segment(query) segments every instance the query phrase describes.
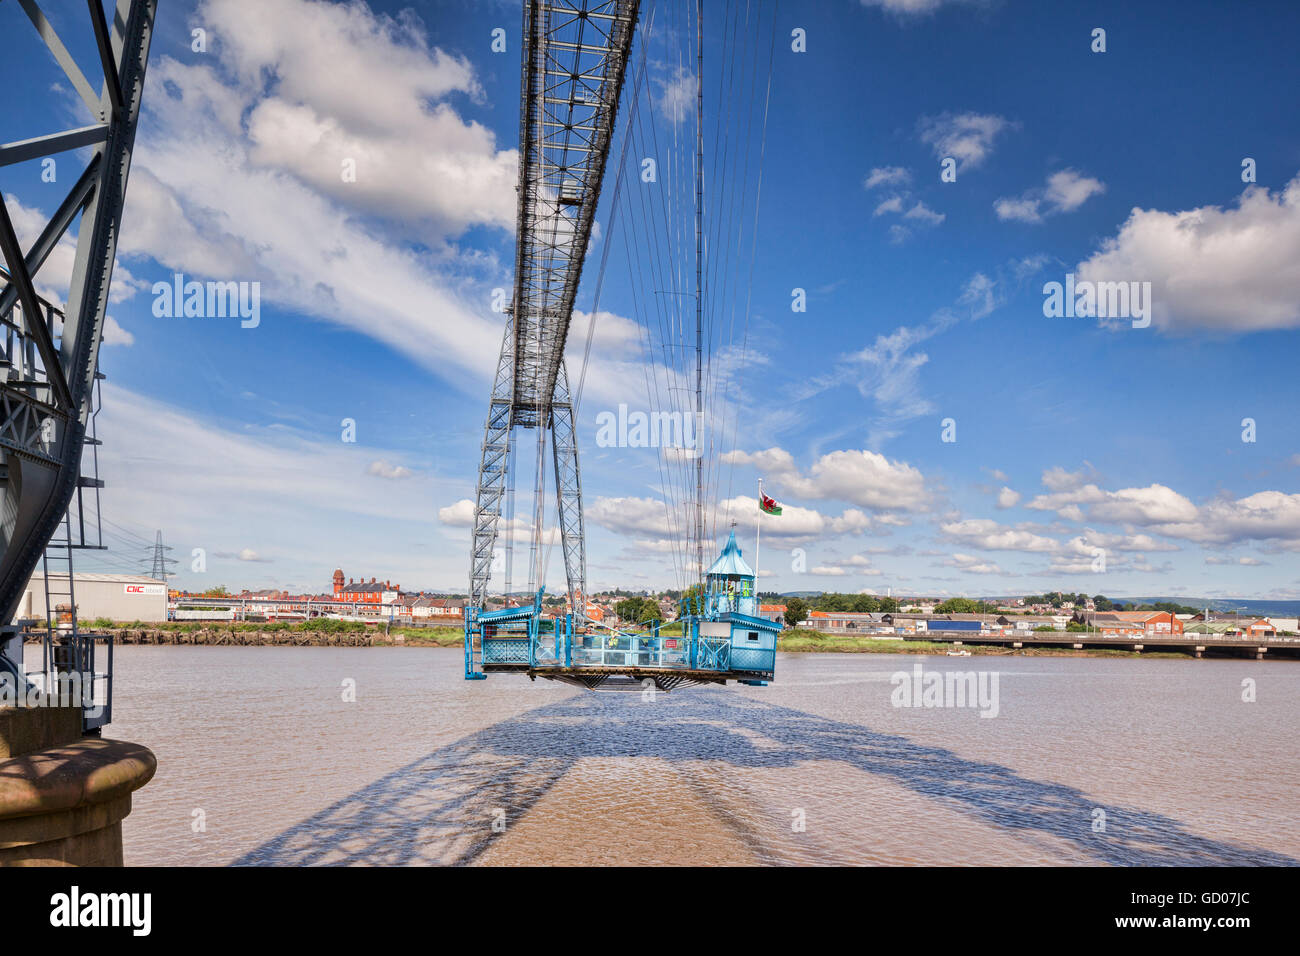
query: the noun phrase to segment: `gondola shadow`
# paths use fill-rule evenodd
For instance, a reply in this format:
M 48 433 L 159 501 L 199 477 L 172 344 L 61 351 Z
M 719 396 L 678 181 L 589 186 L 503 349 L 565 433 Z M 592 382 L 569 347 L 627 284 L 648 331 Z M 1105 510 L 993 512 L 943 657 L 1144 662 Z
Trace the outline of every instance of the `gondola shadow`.
M 673 762 L 714 762 L 741 768 L 781 768 L 811 761 L 837 761 L 862 772 L 879 775 L 982 822 L 1031 837 L 1046 836 L 1066 842 L 1084 862 L 1128 866 L 1300 865 L 1295 858 L 1264 849 L 1237 845 L 1193 833 L 1176 819 L 1135 808 L 1108 806 L 1105 832 L 1093 832 L 1091 823 L 1098 800 L 1073 787 L 1026 778 L 1001 765 L 963 758 L 949 751 L 864 727 L 761 702 L 728 691 L 660 694 L 653 706 L 638 706 L 625 695 L 584 694 L 507 719 L 400 768 L 289 829 L 235 861 L 235 865 L 460 865 L 471 863 L 492 844 L 494 820 L 519 821 L 579 759 L 638 756 Z

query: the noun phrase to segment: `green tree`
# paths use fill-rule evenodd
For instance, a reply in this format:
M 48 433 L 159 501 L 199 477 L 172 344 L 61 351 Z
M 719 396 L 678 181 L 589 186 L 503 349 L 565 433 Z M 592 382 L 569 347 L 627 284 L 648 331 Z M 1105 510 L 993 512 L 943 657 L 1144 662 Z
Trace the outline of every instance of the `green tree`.
M 852 610 L 858 613 L 871 613 L 878 612 L 880 608 L 879 602 L 874 596 L 862 594 L 854 596 Z
M 623 599 L 617 602 L 614 607 L 615 614 L 622 620 L 635 623 L 640 621 L 644 608 L 645 601 L 642 597 L 632 596 Z
M 971 599 L 963 598 L 952 598 L 936 606 L 934 612 L 943 614 L 960 613 L 981 613 L 986 609 L 987 605 Z
M 880 609 L 881 613 L 894 613 L 898 611 L 899 603 L 896 599 L 887 596 L 879 599 Z
M 791 597 L 786 603 L 786 609 L 784 615 L 785 623 L 789 626 L 794 627 L 807 618 L 809 611 L 808 605 L 802 598 L 796 597 Z

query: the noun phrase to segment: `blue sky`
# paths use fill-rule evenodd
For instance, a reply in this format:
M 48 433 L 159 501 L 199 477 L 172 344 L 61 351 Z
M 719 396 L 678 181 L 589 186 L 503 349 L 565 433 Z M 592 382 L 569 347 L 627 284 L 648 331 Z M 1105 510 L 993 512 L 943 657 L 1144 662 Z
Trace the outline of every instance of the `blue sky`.
M 786 510 L 762 521 L 764 587 L 976 595 L 1063 590 L 1300 598 L 1300 427 L 1294 419 L 1300 307 L 1300 133 L 1294 115 L 1300 11 L 1293 4 L 944 2 L 940 0 L 835 0 L 766 7 L 748 42 L 765 52 L 776 28 L 757 246 L 725 307 L 750 305 L 744 367 L 720 334 L 714 359 L 733 381 L 711 514 L 721 535 L 730 515 L 751 557 L 758 476 Z M 104 510 L 117 546 L 98 566 L 133 564 L 132 542 L 160 528 L 180 559 L 180 584 L 323 589 L 334 567 L 415 587 L 465 587 L 468 509 L 502 318 L 491 310 L 492 289 L 511 286 L 519 72 L 517 3 L 326 4 L 213 0 L 164 6 L 158 21 L 104 349 Z M 595 418 L 621 404 L 648 409 L 638 318 L 645 306 L 626 261 L 632 218 L 611 226 L 608 188 L 592 257 L 611 247 L 579 428 L 593 586 L 678 586 L 654 449 L 598 447 Z M 52 59 L 33 41 L 3 69 L 26 92 L 0 119 L 5 142 L 86 122 Z M 1043 285 L 1067 276 L 1152 283 L 1152 324 L 1043 316 Z M 262 321 L 154 317 L 151 285 L 173 275 L 261 282 Z M 668 8 L 645 3 L 646 93 L 667 162 L 675 124 L 664 107 L 683 86 L 672 60 L 684 51 Z M 81 167 L 69 153 L 48 185 L 34 162 L 0 169 L 0 187 L 28 243 Z M 732 55 L 715 32 L 706 42 L 706 112 L 719 107 L 722 56 Z M 59 3 L 46 8 L 89 75 L 96 59 Z M 0 29 L 33 32 L 16 4 L 0 4 Z M 61 297 L 59 256 L 40 275 L 45 294 Z M 594 257 L 577 308 L 592 309 Z M 358 158 L 357 182 L 342 182 L 340 161 Z M 708 4 L 706 25 L 741 7 Z M 507 52 L 491 52 L 495 28 L 506 30 Z M 940 181 L 944 158 L 955 159 L 956 182 Z M 558 554 L 549 564 L 549 587 L 562 585 Z M 805 290 L 807 312 L 791 311 L 793 289 Z M 1255 160 L 1257 183 L 1242 182 L 1245 157 Z M 356 421 L 356 442 L 342 442 L 343 419 Z M 206 30 L 206 52 L 192 51 L 194 28 Z M 1106 52 L 1091 51 L 1096 27 L 1106 30 Z M 794 29 L 805 31 L 806 53 L 790 49 Z M 206 572 L 190 569 L 194 548 L 204 549 Z

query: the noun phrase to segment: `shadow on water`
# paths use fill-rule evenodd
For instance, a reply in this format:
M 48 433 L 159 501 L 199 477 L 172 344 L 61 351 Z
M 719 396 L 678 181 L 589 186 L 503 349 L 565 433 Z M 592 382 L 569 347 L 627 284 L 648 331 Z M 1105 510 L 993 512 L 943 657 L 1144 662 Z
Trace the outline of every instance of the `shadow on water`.
M 724 692 L 661 693 L 653 706 L 639 706 L 625 695 L 585 694 L 505 720 L 398 769 L 281 834 L 237 860 L 234 865 L 402 865 L 471 863 L 491 844 L 493 811 L 504 810 L 508 821 L 518 820 L 581 758 L 655 757 L 670 762 L 709 762 L 741 768 L 782 768 L 808 761 L 838 761 L 858 771 L 885 776 L 900 785 L 986 823 L 1031 837 L 1043 835 L 1067 842 L 1087 861 L 1116 865 L 1300 865 L 1300 861 L 1272 851 L 1230 844 L 1195 834 L 1171 817 L 1130 808 L 1106 807 L 1106 832 L 1091 832 L 1092 811 L 1098 803 L 1076 788 L 1024 778 L 1006 767 L 969 759 L 897 736 Z

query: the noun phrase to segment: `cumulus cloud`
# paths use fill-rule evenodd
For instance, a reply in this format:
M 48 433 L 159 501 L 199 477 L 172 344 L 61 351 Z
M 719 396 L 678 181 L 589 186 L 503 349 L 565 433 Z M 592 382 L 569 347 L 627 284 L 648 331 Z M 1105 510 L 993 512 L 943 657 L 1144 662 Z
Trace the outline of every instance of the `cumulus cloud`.
M 734 452 L 728 459 L 736 464 L 751 464 L 761 468 L 774 484 L 787 494 L 800 498 L 839 500 L 878 511 L 921 511 L 929 506 L 931 498 L 922 473 L 915 467 L 868 450 L 846 450 L 831 452 L 820 457 L 804 475 L 799 472 L 792 457 L 782 449 L 774 448 L 758 453 Z
M 361 4 L 322 4 L 291 0 L 267 6 L 243 0 L 207 0 L 195 14 L 221 45 L 220 54 L 182 62 L 161 54 L 151 69 L 120 247 L 121 260 L 153 259 L 167 269 L 200 278 L 260 281 L 263 305 L 294 311 L 374 337 L 438 373 L 474 387 L 491 373 L 500 339 L 501 318 L 491 312 L 486 288 L 474 296 L 465 276 L 485 267 L 480 255 L 460 253 L 453 239 L 471 225 L 508 229 L 514 218 L 514 152 L 498 150 L 489 131 L 458 116 L 446 98 L 481 95 L 468 63 L 432 47 L 413 13 L 390 18 Z M 356 182 L 342 177 L 344 159 L 356 159 Z M 255 16 L 258 30 L 245 29 Z
M 1029 190 L 1019 197 L 1003 198 L 997 200 L 994 205 L 996 213 L 1000 219 L 1037 223 L 1049 216 L 1073 211 L 1081 206 L 1091 196 L 1103 193 L 1106 187 L 1100 180 L 1085 176 L 1073 169 L 1064 169 L 1049 176 L 1044 187 Z
M 945 537 L 968 546 L 985 550 L 998 550 L 1049 553 L 1059 550 L 1059 542 L 1055 539 L 1028 531 L 1001 525 L 990 519 L 966 519 L 957 521 L 941 523 L 940 530 Z
M 439 508 L 437 514 L 440 522 L 451 527 L 472 527 L 474 523 L 475 511 L 475 504 L 473 500 L 467 498 L 459 500 L 452 505 Z
M 448 527 L 457 528 L 473 528 L 475 521 L 475 504 L 470 498 L 459 500 L 452 505 L 439 508 L 437 514 L 440 523 Z M 498 519 L 498 534 L 503 536 L 508 533 L 513 535 L 517 541 L 528 541 L 534 530 L 531 520 L 518 516 L 508 523 L 503 517 Z M 543 529 L 542 539 L 544 543 L 551 544 L 557 543 L 560 539 L 559 529 L 551 525 Z
M 864 188 L 870 190 L 882 186 L 898 186 L 910 182 L 911 174 L 906 168 L 895 166 L 873 168 L 864 181 Z
M 479 222 L 510 228 L 515 216 L 514 185 L 518 158 L 515 150 L 497 150 L 492 132 L 477 123 L 463 120 L 445 100 L 454 93 L 479 98 L 482 93 L 469 62 L 430 45 L 423 25 L 411 11 L 392 17 L 372 11 L 366 4 L 318 4 L 300 0 L 283 0 L 271 5 L 243 0 L 206 0 L 196 14 L 217 37 L 241 93 L 258 96 L 244 120 L 253 165 L 287 170 L 340 203 L 398 219 L 431 221 L 438 229 L 454 233 Z M 345 160 L 355 164 L 355 179 L 343 177 Z M 257 30 L 243 29 L 251 15 L 256 15 Z
M 936 116 L 923 117 L 917 125 L 921 140 L 932 147 L 937 158 L 951 157 L 956 159 L 961 170 L 972 169 L 980 165 L 992 153 L 995 139 L 1002 133 L 1017 126 L 1011 120 L 995 115 L 970 112 L 957 114 L 946 112 Z
M 881 570 L 873 567 L 869 559 L 862 555 L 856 554 L 846 558 L 815 566 L 810 570 L 811 574 L 837 577 L 853 575 L 872 576 L 879 576 L 883 574 Z
M 102 344 L 106 346 L 130 346 L 134 344 L 135 340 L 134 336 L 120 325 L 112 316 L 106 316 L 103 333 Z
M 900 196 L 893 196 L 879 203 L 873 212 L 873 216 L 879 216 L 888 213 L 901 214 L 903 210 L 903 198 Z
M 1007 509 L 1012 507 L 1020 501 L 1021 497 L 1020 493 L 1006 486 L 1005 486 L 998 492 L 996 502 L 999 509 Z
M 904 218 L 917 221 L 927 225 L 937 225 L 943 222 L 946 217 L 946 214 L 938 213 L 928 207 L 922 201 L 918 201 L 904 213 Z
M 402 465 L 395 465 L 382 458 L 371 462 L 367 469 L 368 474 L 391 480 L 398 480 L 410 477 L 414 474 L 412 470 Z
M 585 515 L 589 523 L 634 539 L 632 543 L 641 550 L 666 553 L 682 549 L 689 530 L 673 514 L 662 499 L 638 497 L 597 497 L 586 506 Z M 852 507 L 838 515 L 822 513 L 814 509 L 783 502 L 783 514 L 778 518 L 763 519 L 764 541 L 770 538 L 791 544 L 829 536 L 854 535 L 877 529 L 886 529 L 902 522 L 889 516 L 873 516 Z M 726 521 L 737 521 L 741 527 L 753 528 L 762 516 L 754 496 L 737 496 L 719 501 L 715 509 L 709 508 L 710 515 L 716 515 L 720 526 Z
M 964 572 L 976 574 L 993 574 L 1004 575 L 1008 573 L 996 563 L 980 557 L 963 553 L 954 553 L 942 563 L 947 566 L 956 568 Z
M 661 89 L 656 103 L 661 114 L 676 125 L 695 113 L 698 88 L 698 80 L 693 71 L 679 65 L 667 78 L 656 77 L 654 81 Z
M 1263 187 L 1250 185 L 1231 207 L 1209 205 L 1178 212 L 1134 208 L 1116 236 L 1106 239 L 1094 254 L 1075 268 L 1079 279 L 1091 281 L 1151 281 L 1153 297 L 1153 323 L 1163 330 L 1204 329 L 1238 332 L 1300 328 L 1300 179 L 1298 175 L 1276 194 Z
M 1024 506 L 1030 509 L 1056 512 L 1063 519 L 1080 522 L 1087 520 L 1141 527 L 1161 536 L 1208 545 L 1234 544 L 1252 540 L 1276 542 L 1280 547 L 1300 549 L 1300 494 L 1267 489 L 1238 499 L 1226 493 L 1200 505 L 1170 487 L 1155 482 L 1148 486 L 1107 490 L 1087 480 L 1082 472 L 1072 473 L 1056 467 L 1044 473 L 1043 482 L 1052 492 L 1036 496 Z M 1160 550 L 1153 540 L 1144 550 Z

